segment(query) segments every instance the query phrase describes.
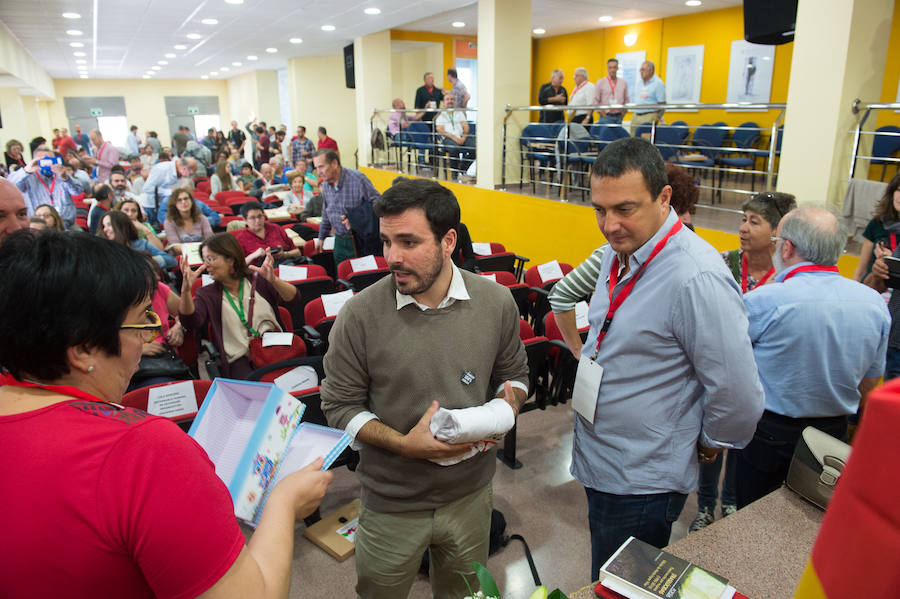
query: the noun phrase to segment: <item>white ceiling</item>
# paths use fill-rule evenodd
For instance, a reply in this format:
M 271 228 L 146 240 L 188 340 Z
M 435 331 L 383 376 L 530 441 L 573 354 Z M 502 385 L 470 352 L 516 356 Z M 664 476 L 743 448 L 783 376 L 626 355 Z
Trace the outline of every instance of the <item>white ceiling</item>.
M 32 0 L 0 2 L 0 20 L 52 78 L 78 78 L 78 66 L 86 66 L 89 78 L 139 78 L 158 65 L 154 78 L 226 78 L 255 69 L 279 69 L 292 57 L 334 55 L 355 38 L 387 29 L 419 30 L 466 35 L 477 35 L 477 1 L 469 0 L 247 0 L 238 6 L 222 0 Z M 683 0 L 532 0 L 532 26 L 544 28 L 549 36 L 676 15 L 740 5 L 742 0 L 704 0 L 701 7 L 686 7 Z M 610 23 L 599 23 L 596 18 L 605 14 L 615 17 Z M 365 15 L 364 8 L 380 8 L 378 16 Z M 79 19 L 62 18 L 64 12 L 79 13 Z M 208 17 L 219 20 L 214 26 L 200 23 Z M 335 25 L 335 31 L 325 32 L 319 28 L 326 24 Z M 80 37 L 66 34 L 69 28 L 84 32 Z M 453 21 L 465 21 L 463 29 L 450 26 Z M 70 42 L 84 43 L 83 48 L 70 48 Z M 187 34 L 199 34 L 201 39 L 189 40 Z M 299 44 L 289 43 L 292 37 L 304 40 Z M 187 49 L 174 49 L 176 44 L 184 44 Z M 84 52 L 85 57 L 75 57 L 74 52 Z M 277 53 L 267 53 L 266 48 L 275 48 Z

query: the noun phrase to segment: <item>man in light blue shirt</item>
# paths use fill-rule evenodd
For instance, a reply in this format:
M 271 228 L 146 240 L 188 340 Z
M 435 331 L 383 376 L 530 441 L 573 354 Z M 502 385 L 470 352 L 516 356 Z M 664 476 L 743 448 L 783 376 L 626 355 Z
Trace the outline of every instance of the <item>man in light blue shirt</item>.
M 130 132 L 126 138 L 126 148 L 129 154 L 129 158 L 132 156 L 139 156 L 142 143 L 138 135 L 138 128 L 135 124 L 130 127 Z
M 591 580 L 597 580 L 599 567 L 631 535 L 659 547 L 665 546 L 687 496 L 696 487 L 698 462 L 711 462 L 721 450 L 744 446 L 750 439 L 763 408 L 763 394 L 754 363 L 740 290 L 717 251 L 682 224 L 669 204 L 672 193 L 661 154 L 646 140 L 629 137 L 612 143 L 600 153 L 591 171 L 591 198 L 599 226 L 611 249 L 602 256 L 598 283 L 589 310 L 590 331 L 582 350 L 579 379 L 591 360 L 604 369 L 591 419 L 576 413 L 571 474 L 587 488 L 592 550 Z M 628 294 L 610 320 L 610 284 L 616 301 Z M 606 331 L 598 350 L 598 339 L 602 330 Z
M 650 61 L 644 61 L 640 68 L 640 76 L 637 81 L 634 92 L 631 96 L 632 101 L 638 105 L 666 104 L 665 84 L 655 73 L 655 64 Z M 631 132 L 633 136 L 639 125 L 645 123 L 657 121 L 661 118 L 664 111 L 660 109 L 634 109 L 632 113 Z
M 891 322 L 884 300 L 871 288 L 839 275 L 835 266 L 844 246 L 846 235 L 837 218 L 824 207 L 804 206 L 788 213 L 779 224 L 773 261 L 777 272 L 775 284 L 759 287 L 744 296 L 755 359 L 765 394 L 765 411 L 752 441 L 738 456 L 736 482 L 738 506 L 742 507 L 779 487 L 785 479 L 795 446 L 804 428 L 813 426 L 838 438 L 845 437 L 848 416 L 855 413 L 867 392 L 874 388 L 883 373 Z

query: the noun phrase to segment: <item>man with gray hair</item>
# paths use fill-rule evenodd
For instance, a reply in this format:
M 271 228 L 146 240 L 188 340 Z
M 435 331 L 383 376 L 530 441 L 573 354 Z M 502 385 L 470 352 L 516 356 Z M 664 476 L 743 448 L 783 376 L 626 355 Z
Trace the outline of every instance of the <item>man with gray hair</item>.
M 640 105 L 646 105 L 665 104 L 666 100 L 665 84 L 655 73 L 655 64 L 650 61 L 644 61 L 640 68 L 640 76 L 636 82 L 634 93 L 631 98 L 634 103 Z M 631 124 L 631 132 L 633 136 L 640 124 L 654 122 L 660 120 L 664 111 L 659 109 L 634 109 Z
M 541 105 L 566 105 L 568 101 L 568 94 L 566 90 L 562 85 L 564 78 L 564 74 L 562 70 L 558 69 L 553 69 L 550 82 L 542 85 L 539 91 L 538 102 Z M 545 123 L 557 122 L 565 119 L 562 111 L 552 111 L 546 110 L 541 112 L 540 117 L 540 122 Z
M 738 507 L 742 507 L 780 487 L 786 476 L 796 443 L 807 426 L 812 426 L 838 438 L 843 438 L 847 430 L 848 416 L 854 414 L 883 374 L 890 327 L 890 317 L 884 301 L 876 291 L 839 274 L 836 264 L 846 242 L 846 233 L 835 215 L 823 207 L 808 205 L 793 210 L 783 217 L 778 227 L 773 261 L 776 269 L 776 284 L 762 286 L 744 295 L 754 356 L 765 395 L 765 410 L 750 444 L 739 452 L 735 479 Z
M 570 97 L 568 105 L 573 106 L 586 106 L 592 104 L 594 96 L 594 84 L 590 82 L 587 70 L 582 67 L 577 67 L 574 73 L 574 80 L 576 85 Z M 592 111 L 588 110 L 578 110 L 576 111 L 568 111 L 570 122 L 586 124 L 591 122 Z

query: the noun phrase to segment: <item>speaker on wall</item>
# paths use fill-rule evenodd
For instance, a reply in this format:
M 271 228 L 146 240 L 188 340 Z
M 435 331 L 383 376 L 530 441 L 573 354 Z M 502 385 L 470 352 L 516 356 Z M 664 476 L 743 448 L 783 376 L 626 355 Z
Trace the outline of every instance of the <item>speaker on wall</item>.
M 343 48 L 344 54 L 345 78 L 346 88 L 355 89 L 355 77 L 354 54 L 354 47 L 352 43 Z
M 743 6 L 744 22 L 744 37 L 747 42 L 759 44 L 772 45 L 787 43 L 793 41 L 797 8 L 797 0 L 744 0 Z

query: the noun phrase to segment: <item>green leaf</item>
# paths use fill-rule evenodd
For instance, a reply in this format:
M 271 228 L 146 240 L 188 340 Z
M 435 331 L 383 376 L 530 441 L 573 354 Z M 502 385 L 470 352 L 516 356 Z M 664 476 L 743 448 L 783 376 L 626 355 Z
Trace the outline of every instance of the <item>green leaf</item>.
M 540 586 L 535 589 L 535 591 L 530 595 L 529 599 L 548 599 L 547 590 L 546 586 Z
M 481 586 L 481 589 L 486 597 L 501 597 L 500 592 L 494 579 L 488 570 L 481 564 L 477 562 L 473 562 L 473 568 Z
M 559 589 L 556 589 L 550 593 L 548 597 L 548 599 L 567 599 L 565 594 Z

